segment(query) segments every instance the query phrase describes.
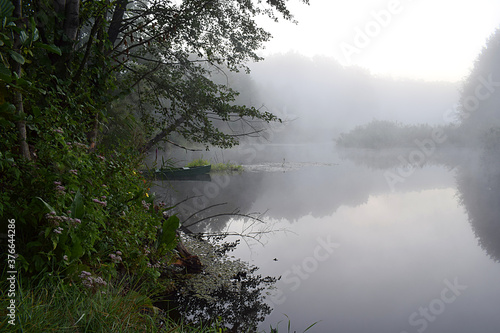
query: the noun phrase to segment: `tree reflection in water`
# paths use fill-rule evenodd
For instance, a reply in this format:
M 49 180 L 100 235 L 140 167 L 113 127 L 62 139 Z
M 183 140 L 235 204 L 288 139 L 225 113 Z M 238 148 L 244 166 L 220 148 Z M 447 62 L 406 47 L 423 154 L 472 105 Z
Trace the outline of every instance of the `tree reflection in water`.
M 217 319 L 219 327 L 227 328 L 231 332 L 256 332 L 258 326 L 272 310 L 270 306 L 265 303 L 265 297 L 268 291 L 274 288 L 277 278 L 255 274 L 258 268 L 238 259 L 230 258 L 227 254 L 239 243 L 221 243 L 221 238 L 208 240 L 191 238 L 184 238 L 185 246 L 195 254 L 199 256 L 204 268 L 202 273 L 190 275 L 179 274 L 175 276 L 181 286 L 173 298 L 176 309 L 194 325 L 214 323 Z
M 483 156 L 477 161 L 470 161 L 462 165 L 457 176 L 457 185 L 459 192 L 459 197 L 468 214 L 470 223 L 480 245 L 493 260 L 500 262 L 500 150 L 500 137 L 499 133 L 490 133 L 484 148 Z

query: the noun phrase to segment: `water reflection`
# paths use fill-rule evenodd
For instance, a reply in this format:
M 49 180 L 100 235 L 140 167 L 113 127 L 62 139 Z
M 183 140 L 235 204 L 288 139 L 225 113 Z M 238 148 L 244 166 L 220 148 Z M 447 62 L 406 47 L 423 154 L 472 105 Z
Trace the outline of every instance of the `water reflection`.
M 479 159 L 473 159 L 463 163 L 460 168 L 457 177 L 457 186 L 460 193 L 459 197 L 462 204 L 466 208 L 471 225 L 479 243 L 489 256 L 498 262 L 500 258 L 500 154 L 496 151 L 487 149 Z
M 212 185 L 172 183 L 166 188 L 157 191 L 166 200 L 181 201 L 190 196 L 197 196 L 198 203 L 179 211 L 189 223 L 213 215 L 221 215 L 215 219 L 207 219 L 196 225 L 196 231 L 219 231 L 240 227 L 244 220 L 220 214 L 235 211 L 246 214 L 254 212 L 265 213 L 263 219 L 277 228 L 287 228 L 293 232 L 271 234 L 261 239 L 265 246 L 250 244 L 237 249 L 235 255 L 259 267 L 262 275 L 281 276 L 276 292 L 268 301 L 273 310 L 261 327 L 266 328 L 284 319 L 282 313 L 288 314 L 296 331 L 301 331 L 316 321 L 320 321 L 311 332 L 337 331 L 342 332 L 473 332 L 479 328 L 482 333 L 497 332 L 500 322 L 495 310 L 500 306 L 500 287 L 497 282 L 500 271 L 500 266 L 486 255 L 498 260 L 499 204 L 500 183 L 497 168 L 498 160 L 476 159 L 467 154 L 455 151 L 440 154 L 399 183 L 394 192 L 388 185 L 383 173 L 398 166 L 396 162 L 379 163 L 373 155 L 364 160 L 361 153 L 352 161 L 345 155 L 332 157 L 328 160 L 318 160 L 322 165 L 303 164 L 303 167 L 283 172 L 253 171 L 213 180 Z M 325 249 L 324 242 L 338 245 Z M 201 208 L 201 212 L 193 216 L 194 211 Z M 269 163 L 280 163 L 278 159 Z
M 220 240 L 213 239 L 195 239 L 186 237 L 184 241 L 186 246 L 192 251 L 198 253 L 204 265 L 203 273 L 190 276 L 171 272 L 171 278 L 175 279 L 178 289 L 170 302 L 162 302 L 157 305 L 167 310 L 179 313 L 194 326 L 211 324 L 220 328 L 225 328 L 224 332 L 253 332 L 257 330 L 258 325 L 272 310 L 270 306 L 264 302 L 264 291 L 271 289 L 276 282 L 276 277 L 263 277 L 255 273 L 258 268 L 236 259 L 229 259 L 226 253 L 232 250 L 237 243 L 227 243 L 220 244 Z
M 274 163 L 260 164 L 258 169 L 253 166 L 247 167 L 248 171 L 232 175 L 212 175 L 212 182 L 162 182 L 155 188 L 158 198 L 172 204 L 180 203 L 175 209 L 187 226 L 191 225 L 193 231 L 198 232 L 203 230 L 218 231 L 224 230 L 232 216 L 222 214 L 234 212 L 245 213 L 265 213 L 266 217 L 274 219 L 285 219 L 292 223 L 307 215 L 318 217 L 329 216 L 342 206 L 358 206 L 367 202 L 370 195 L 385 193 L 390 189 L 384 177 L 384 169 L 376 167 L 371 169 L 364 168 L 334 155 L 333 163 L 316 164 L 299 162 L 284 162 L 282 170 L 270 168 L 266 170 L 265 166 Z M 424 170 L 398 186 L 403 191 L 419 190 L 421 188 L 442 188 L 450 185 L 447 168 L 433 167 Z M 294 168 L 286 167 L 292 163 Z M 211 219 L 206 219 L 211 216 L 216 216 Z M 201 223 L 196 222 L 203 219 Z
M 491 147 L 476 150 L 456 149 L 441 150 L 424 164 L 418 167 L 423 168 L 430 165 L 442 165 L 456 172 L 456 185 L 460 202 L 466 210 L 471 225 L 480 245 L 490 257 L 499 262 L 500 257 L 500 153 L 497 148 Z M 402 165 L 397 157 L 406 154 L 403 150 L 382 151 L 356 150 L 341 150 L 340 155 L 345 159 L 351 160 L 358 165 L 362 165 L 376 170 L 393 169 Z

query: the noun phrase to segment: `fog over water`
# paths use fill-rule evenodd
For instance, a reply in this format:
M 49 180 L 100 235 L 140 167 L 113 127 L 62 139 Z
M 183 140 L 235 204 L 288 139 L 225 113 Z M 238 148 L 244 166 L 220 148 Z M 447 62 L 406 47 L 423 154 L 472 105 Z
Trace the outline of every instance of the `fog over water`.
M 274 309 L 262 324 L 262 330 L 281 321 L 283 330 L 290 318 L 293 329 L 301 332 L 317 321 L 311 332 L 412 332 L 497 333 L 500 326 L 500 287 L 498 280 L 500 273 L 500 145 L 498 104 L 500 73 L 492 55 L 500 49 L 497 36 L 483 55 L 468 81 L 461 84 L 392 79 L 372 76 L 359 68 L 344 67 L 327 58 L 306 58 L 296 54 L 279 55 L 253 66 L 252 77 L 235 76 L 225 79 L 243 92 L 238 101 L 267 109 L 283 119 L 283 123 L 262 126 L 258 136 L 243 138 L 240 146 L 226 150 L 212 148 L 208 151 L 188 151 L 169 146 L 159 156 L 181 165 L 197 158 L 243 165 L 244 172 L 232 174 L 212 174 L 209 181 L 158 181 L 155 190 L 158 198 L 172 204 L 179 203 L 176 212 L 190 232 L 221 233 L 226 232 L 246 234 L 233 255 L 259 267 L 258 274 L 281 277 L 266 302 Z M 466 104 L 478 99 L 478 106 L 471 112 Z
M 429 82 L 414 80 L 400 80 L 370 75 L 368 71 L 353 67 L 343 67 L 331 58 L 321 57 L 309 58 L 293 53 L 268 57 L 264 62 L 253 64 L 250 84 L 258 86 L 252 90 L 243 85 L 241 100 L 254 106 L 267 108 L 288 120 L 295 119 L 286 130 L 287 138 L 280 139 L 284 142 L 302 143 L 306 141 L 330 140 L 343 131 L 350 130 L 355 126 L 364 124 L 374 119 L 389 119 L 396 122 L 413 123 L 443 124 L 449 121 L 445 112 L 459 101 L 459 84 L 440 82 Z M 249 90 L 255 92 L 247 96 Z
M 212 182 L 171 182 L 172 190 L 158 192 L 165 199 L 181 200 L 190 196 L 201 195 L 204 201 L 188 203 L 180 210 L 180 214 L 222 203 L 228 203 L 201 213 L 198 218 L 236 210 L 245 214 L 260 212 L 265 225 L 253 224 L 249 219 L 225 216 L 212 219 L 192 227 L 193 231 L 232 232 L 273 231 L 259 237 L 259 242 L 248 238 L 233 254 L 259 267 L 259 274 L 282 277 L 269 302 L 274 310 L 262 326 L 274 325 L 288 315 L 298 331 L 320 320 L 313 332 L 339 331 L 344 332 L 416 332 L 428 324 L 427 332 L 471 332 L 481 326 L 481 332 L 496 332 L 500 324 L 496 311 L 500 303 L 500 288 L 496 282 L 500 273 L 498 262 L 498 200 L 486 204 L 476 195 L 485 191 L 484 182 L 472 180 L 476 173 L 465 164 L 452 160 L 449 165 L 429 165 L 419 169 L 392 191 L 385 178 L 383 169 L 358 165 L 337 155 L 332 145 L 324 144 L 322 153 L 312 162 L 311 146 L 269 145 L 262 149 L 273 156 L 268 162 L 257 161 L 243 173 L 229 176 L 212 176 Z M 432 321 L 421 314 L 419 309 L 431 307 L 429 318 L 440 318 Z M 449 284 L 460 286 L 456 293 L 445 291 Z M 290 159 L 280 164 L 281 156 L 295 155 L 298 160 Z M 442 296 L 453 298 L 453 302 L 439 301 Z M 474 194 L 466 192 L 473 187 Z M 460 196 L 467 198 L 462 204 Z

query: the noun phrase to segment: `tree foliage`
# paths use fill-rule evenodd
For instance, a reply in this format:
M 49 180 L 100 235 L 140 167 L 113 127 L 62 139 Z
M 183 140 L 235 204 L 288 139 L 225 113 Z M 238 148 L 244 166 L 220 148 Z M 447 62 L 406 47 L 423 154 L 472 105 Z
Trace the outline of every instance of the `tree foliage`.
M 500 102 L 500 66 L 497 60 L 500 53 L 500 29 L 497 29 L 490 37 L 482 51 L 478 56 L 471 72 L 464 82 L 461 94 L 458 117 L 460 122 L 460 130 L 463 136 L 467 138 L 466 145 L 481 143 L 491 131 L 500 128 L 499 111 L 498 106 Z
M 255 18 L 264 15 L 276 20 L 280 17 L 291 21 L 292 16 L 283 1 L 215 1 L 211 0 L 169 1 L 99 1 L 57 0 L 53 1 L 31 0 L 20 5 L 25 12 L 16 19 L 17 35 L 25 37 L 29 28 L 39 41 L 28 53 L 37 61 L 22 68 L 27 80 L 39 89 L 50 90 L 56 87 L 58 96 L 68 99 L 58 105 L 80 124 L 91 145 L 95 145 L 98 133 L 111 109 L 121 97 L 134 93 L 133 105 L 147 130 L 143 148 L 146 150 L 173 132 L 177 132 L 189 140 L 226 147 L 236 144 L 241 133 L 224 132 L 216 123 L 247 119 L 259 119 L 267 122 L 277 120 L 272 114 L 249 107 L 235 105 L 234 100 L 238 93 L 225 85 L 214 83 L 211 77 L 214 72 L 248 70 L 245 63 L 261 59 L 256 52 L 272 36 L 256 24 Z M 53 106 L 55 102 L 38 91 L 31 93 L 32 103 L 25 103 L 26 115 L 34 112 L 32 108 Z M 7 52 L 15 62 L 22 63 L 22 55 L 13 44 Z M 15 90 L 11 84 L 8 88 L 13 95 Z
M 254 19 L 258 15 L 267 15 L 276 19 L 273 9 L 277 10 L 286 20 L 292 17 L 281 2 L 270 2 L 266 5 L 249 1 L 187 1 L 176 5 L 169 2 L 151 2 L 146 6 L 136 6 L 131 9 L 127 18 L 128 25 L 120 30 L 122 39 L 116 43 L 117 59 L 127 68 L 128 72 L 124 79 L 139 97 L 137 102 L 143 121 L 149 124 L 148 128 L 154 128 L 152 140 L 144 147 L 147 149 L 174 131 L 193 141 L 226 147 L 237 144 L 237 137 L 234 133 L 221 131 L 218 122 L 232 122 L 246 118 L 263 120 L 267 122 L 278 119 L 268 112 L 261 112 L 255 108 L 235 105 L 234 101 L 237 93 L 225 85 L 215 83 L 212 79 L 212 75 L 223 70 L 239 71 L 248 70 L 245 63 L 250 60 L 261 60 L 256 52 L 271 35 L 257 25 Z
M 274 115 L 234 103 L 238 92 L 212 80 L 215 72 L 246 70 L 245 62 L 259 59 L 256 52 L 271 36 L 256 24 L 255 18 L 260 15 L 293 19 L 282 0 L 255 1 L 247 0 L 191 0 L 177 1 L 161 0 L 0 0 L 0 218 L 0 236 L 8 236 L 7 242 L 0 243 L 0 259 L 5 263 L 8 255 L 10 266 L 4 270 L 19 270 L 25 278 L 62 277 L 67 289 L 83 288 L 82 295 L 95 294 L 102 286 L 126 276 L 125 284 L 139 284 L 144 288 L 171 288 L 171 282 L 161 279 L 162 269 L 172 261 L 177 240 L 178 219 L 175 215 L 165 218 L 166 209 L 149 191 L 150 183 L 138 172 L 147 149 L 175 132 L 192 141 L 226 147 L 237 143 L 238 133 L 224 132 L 219 124 L 254 118 L 266 122 L 277 120 Z
M 149 270 L 147 264 L 162 257 L 175 243 L 176 218 L 162 222 L 162 207 L 152 208 L 154 197 L 148 193 L 148 182 L 137 173 L 146 149 L 175 132 L 192 141 L 226 147 L 235 144 L 239 134 L 221 130 L 220 124 L 246 119 L 269 121 L 278 120 L 274 115 L 234 103 L 238 92 L 212 80 L 212 75 L 223 70 L 235 71 L 246 70 L 246 61 L 260 59 L 256 52 L 271 36 L 255 22 L 257 16 L 264 15 L 274 19 L 293 19 L 283 0 L 254 1 L 242 0 L 129 1 L 125 0 L 0 0 L 0 215 L 4 234 L 7 219 L 16 222 L 19 263 L 26 272 L 57 271 L 74 277 L 80 269 L 92 267 L 107 276 L 117 275 L 117 269 L 143 269 L 156 278 L 159 271 Z M 129 141 L 122 137 L 103 140 L 116 126 L 130 129 Z M 123 262 L 116 262 L 118 251 L 123 253 Z

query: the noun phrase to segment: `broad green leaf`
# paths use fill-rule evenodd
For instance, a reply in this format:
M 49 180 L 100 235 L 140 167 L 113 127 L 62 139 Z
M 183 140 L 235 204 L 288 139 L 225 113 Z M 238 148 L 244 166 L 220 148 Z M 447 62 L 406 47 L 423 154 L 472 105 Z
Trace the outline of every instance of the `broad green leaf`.
M 24 88 L 28 88 L 31 87 L 32 84 L 31 81 L 25 79 L 21 77 L 17 79 L 17 85 Z
M 19 36 L 21 43 L 24 44 L 29 38 L 28 34 L 23 30 L 21 32 L 20 30 Z
M 79 239 L 75 241 L 71 249 L 71 259 L 77 259 L 81 257 L 84 253 L 84 251 L 80 241 Z
M 12 58 L 13 59 L 20 64 L 24 64 L 25 62 L 25 58 L 20 54 L 14 51 L 10 50 L 9 53 Z
M 21 173 L 21 172 L 18 168 L 14 168 L 14 172 L 16 179 L 20 179 Z
M 7 17 L 13 16 L 12 15 L 14 9 L 14 6 L 10 0 L 0 0 L 0 18 Z
M 75 218 L 82 219 L 84 214 L 84 208 L 83 199 L 81 194 L 79 190 L 75 195 L 74 199 L 70 207 L 71 214 L 70 218 Z
M 33 36 L 32 38 L 35 43 L 40 37 L 38 29 L 37 30 L 36 26 L 33 32 Z
M 67 241 L 68 237 L 68 233 L 64 231 L 62 233 L 57 236 L 59 236 L 58 239 L 57 244 L 59 247 L 61 249 L 65 251 L 68 249 Z
M 9 68 L 5 67 L 3 63 L 0 63 L 0 80 L 5 81 L 3 82 L 10 83 L 12 80 L 12 74 Z
M 33 106 L 32 109 L 33 114 L 35 118 L 35 119 L 41 116 L 42 113 L 41 112 L 40 108 L 37 106 Z
M 49 211 L 50 212 L 55 212 L 55 209 L 46 202 L 41 198 L 39 197 L 35 197 L 38 199 L 42 202 Z
M 42 242 L 38 241 L 34 241 L 30 242 L 25 246 L 29 249 L 33 248 L 34 247 L 39 247 L 43 246 Z
M 39 42 L 34 43 L 35 48 L 36 47 L 42 48 L 52 53 L 59 54 L 61 57 L 62 53 L 59 47 L 58 47 L 53 44 L 46 44 Z
M 167 248 L 169 250 L 173 249 L 175 247 L 176 231 L 179 227 L 179 222 L 180 222 L 179 218 L 175 215 L 173 215 L 163 222 L 162 231 L 162 232 L 159 239 L 159 244 L 160 246 L 164 244 Z

